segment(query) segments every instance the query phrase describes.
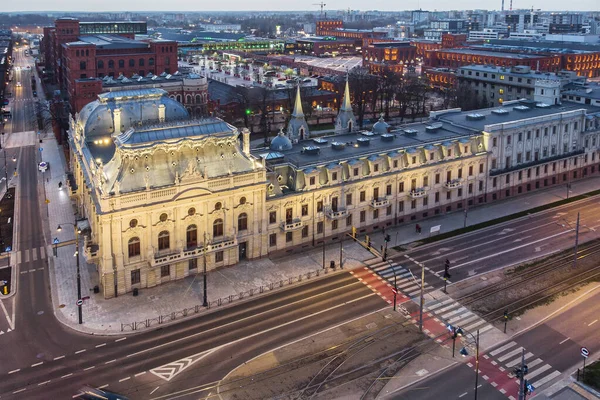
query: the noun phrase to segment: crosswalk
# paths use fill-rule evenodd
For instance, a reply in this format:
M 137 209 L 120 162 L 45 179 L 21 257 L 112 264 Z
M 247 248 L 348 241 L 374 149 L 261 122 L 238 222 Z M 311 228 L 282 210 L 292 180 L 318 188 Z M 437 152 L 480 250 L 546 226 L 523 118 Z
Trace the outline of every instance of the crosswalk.
M 420 296 L 421 288 L 421 284 L 420 277 L 417 279 L 409 270 L 402 266 L 397 264 L 386 264 L 388 263 L 370 268 L 378 275 L 387 281 L 393 286 L 395 276 L 398 290 L 412 298 Z M 426 292 L 434 289 L 426 281 L 424 287 Z
M 537 389 L 561 375 L 561 373 L 526 349 L 525 350 L 525 363 L 528 367 L 528 371 L 526 378 L 531 385 Z M 523 347 L 518 345 L 515 341 L 512 341 L 490 352 L 482 357 L 491 361 L 491 363 L 507 370 L 512 371 L 521 364 L 523 351 Z
M 47 256 L 46 251 L 46 247 L 42 246 L 37 248 L 27 249 L 21 250 L 14 253 L 15 260 L 15 264 L 21 264 L 23 263 L 46 259 Z

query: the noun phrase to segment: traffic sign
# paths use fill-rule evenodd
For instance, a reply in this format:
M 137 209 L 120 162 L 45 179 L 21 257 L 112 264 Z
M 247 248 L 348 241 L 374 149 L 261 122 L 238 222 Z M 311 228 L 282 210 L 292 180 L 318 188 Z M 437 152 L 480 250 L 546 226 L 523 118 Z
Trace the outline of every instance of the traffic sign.
M 10 252 L 12 250 L 11 246 L 7 246 L 5 250 L 6 252 Z
M 77 299 L 76 305 L 78 306 L 82 306 L 83 304 L 83 300 L 79 299 L 78 301 Z
M 58 238 L 54 238 L 53 240 L 53 244 L 58 244 L 60 242 Z
M 39 151 L 42 152 L 43 150 L 42 146 L 41 148 L 40 146 Z
M 533 385 L 529 384 L 527 384 L 527 387 L 528 391 L 530 394 L 534 392 L 535 391 L 535 387 Z
M 584 358 L 588 358 L 589 354 L 589 350 L 585 347 L 582 347 L 581 350 L 581 354 Z

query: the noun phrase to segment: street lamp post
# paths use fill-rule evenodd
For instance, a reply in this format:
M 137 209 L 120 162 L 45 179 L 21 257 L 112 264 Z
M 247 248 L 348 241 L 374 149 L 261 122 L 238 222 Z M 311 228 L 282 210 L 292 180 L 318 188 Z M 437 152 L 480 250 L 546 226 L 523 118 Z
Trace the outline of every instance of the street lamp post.
M 479 329 L 478 329 L 475 336 L 471 333 L 467 331 L 466 333 L 470 335 L 475 341 L 476 348 L 475 363 L 475 380 L 474 399 L 477 400 L 478 396 L 478 389 L 479 383 L 478 385 L 479 367 Z M 468 356 L 468 352 L 464 346 L 460 351 L 460 354 L 464 357 Z M 456 328 L 461 330 L 463 334 L 465 332 L 460 328 Z
M 208 307 L 207 293 L 207 235 L 204 231 L 203 250 L 203 301 L 203 305 L 204 307 Z
M 71 225 L 74 227 L 76 244 L 76 254 L 75 252 L 76 260 L 76 268 L 77 290 L 77 296 L 78 302 L 77 300 L 78 314 L 78 323 L 81 324 L 83 323 L 82 312 L 82 307 L 81 278 L 80 272 L 79 249 L 79 236 L 80 230 L 77 225 L 77 223 L 63 223 L 62 225 Z M 56 231 L 60 232 L 63 228 L 59 224 Z
M 393 310 L 396 311 L 397 307 L 397 293 L 398 289 L 397 284 L 397 275 L 395 270 L 391 262 L 392 261 L 388 261 L 388 264 L 392 270 L 392 271 L 394 275 L 394 289 L 393 294 L 394 292 L 394 298 L 393 302 L 394 302 L 393 306 Z

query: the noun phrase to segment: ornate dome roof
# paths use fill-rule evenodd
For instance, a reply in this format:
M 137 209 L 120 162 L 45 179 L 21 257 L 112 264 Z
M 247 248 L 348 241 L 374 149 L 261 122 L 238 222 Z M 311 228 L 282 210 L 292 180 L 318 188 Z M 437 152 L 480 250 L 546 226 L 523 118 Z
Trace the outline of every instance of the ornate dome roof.
M 277 137 L 276 137 L 271 141 L 270 148 L 272 150 L 288 150 L 292 149 L 292 143 L 289 138 L 286 137 L 284 131 L 283 133 L 283 129 L 281 129 Z
M 375 133 L 381 134 L 386 133 L 388 132 L 389 124 L 387 124 L 384 120 L 383 115 L 381 115 L 379 120 L 373 126 L 372 131 Z

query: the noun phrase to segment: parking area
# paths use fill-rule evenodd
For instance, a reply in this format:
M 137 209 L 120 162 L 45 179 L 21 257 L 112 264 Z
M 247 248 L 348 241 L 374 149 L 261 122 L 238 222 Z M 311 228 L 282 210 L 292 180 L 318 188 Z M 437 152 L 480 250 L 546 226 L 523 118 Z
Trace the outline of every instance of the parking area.
M 362 58 L 355 56 L 341 56 L 333 58 L 323 58 L 307 56 L 296 56 L 295 61 L 309 65 L 313 67 L 321 68 L 325 68 L 337 71 L 345 72 L 346 71 L 362 65 Z

